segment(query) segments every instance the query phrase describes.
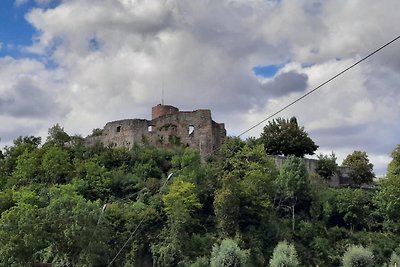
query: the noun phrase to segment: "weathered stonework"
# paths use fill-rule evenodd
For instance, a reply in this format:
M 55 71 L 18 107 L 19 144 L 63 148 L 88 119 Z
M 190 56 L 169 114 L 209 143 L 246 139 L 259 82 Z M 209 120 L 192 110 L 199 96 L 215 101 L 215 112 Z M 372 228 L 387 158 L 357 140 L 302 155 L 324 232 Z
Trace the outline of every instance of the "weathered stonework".
M 160 104 L 152 108 L 152 120 L 138 119 L 132 119 L 120 120 L 107 123 L 102 131 L 96 136 L 90 136 L 85 139 L 86 145 L 92 145 L 99 141 L 106 146 L 115 147 L 125 147 L 130 148 L 136 145 L 142 146 L 146 144 L 161 148 L 171 148 L 178 145 L 187 146 L 198 150 L 202 156 L 210 155 L 219 148 L 226 136 L 226 132 L 224 124 L 214 122 L 211 117 L 211 111 L 204 109 L 192 111 L 181 111 L 177 108 L 172 106 Z
M 337 170 L 335 174 L 327 181 L 330 186 L 335 187 L 353 185 L 354 183 L 349 176 L 350 171 L 350 167 L 341 166 L 337 166 Z M 316 170 L 318 166 L 318 161 L 320 161 L 316 159 L 302 158 L 308 173 L 311 174 L 317 174 Z M 281 156 L 271 155 L 270 157 L 274 160 L 275 164 L 278 168 L 278 169 L 282 168 L 282 167 L 287 159 L 287 157 Z

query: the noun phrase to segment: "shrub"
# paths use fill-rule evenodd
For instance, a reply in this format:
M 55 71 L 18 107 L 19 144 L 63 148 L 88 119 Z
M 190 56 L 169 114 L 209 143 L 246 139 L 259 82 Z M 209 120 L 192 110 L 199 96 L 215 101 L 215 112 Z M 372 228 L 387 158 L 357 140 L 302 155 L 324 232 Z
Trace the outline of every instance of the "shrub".
M 210 264 L 211 267 L 245 267 L 248 256 L 248 251 L 242 250 L 233 239 L 224 239 L 220 245 L 215 244 L 212 250 Z
M 295 267 L 299 266 L 299 262 L 296 250 L 293 244 L 290 244 L 286 241 L 282 241 L 278 243 L 279 244 L 275 247 L 269 266 L 272 267 Z
M 351 245 L 347 250 L 344 255 L 342 259 L 343 267 L 373 267 L 375 266 L 373 254 L 370 250 L 361 246 Z

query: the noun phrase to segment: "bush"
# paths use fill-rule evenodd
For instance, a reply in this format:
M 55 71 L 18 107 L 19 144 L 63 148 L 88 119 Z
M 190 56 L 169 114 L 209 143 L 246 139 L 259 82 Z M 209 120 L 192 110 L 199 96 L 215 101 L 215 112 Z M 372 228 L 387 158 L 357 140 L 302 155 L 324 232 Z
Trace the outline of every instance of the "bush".
M 295 267 L 299 266 L 299 262 L 297 253 L 295 248 L 293 244 L 289 244 L 287 241 L 283 241 L 278 243 L 273 252 L 273 254 L 269 264 L 270 267 Z
M 220 245 L 215 244 L 212 250 L 210 264 L 211 267 L 245 267 L 248 256 L 248 251 L 241 250 L 235 241 L 231 239 L 224 239 Z
M 370 250 L 361 246 L 351 245 L 347 250 L 342 259 L 343 267 L 371 267 L 375 266 L 373 254 Z
M 322 177 L 326 179 L 328 179 L 332 177 L 337 171 L 337 166 L 336 159 L 337 159 L 334 153 L 332 151 L 332 154 L 328 156 L 329 155 L 324 155 L 320 154 L 318 157 L 318 164 L 316 170 L 317 173 Z

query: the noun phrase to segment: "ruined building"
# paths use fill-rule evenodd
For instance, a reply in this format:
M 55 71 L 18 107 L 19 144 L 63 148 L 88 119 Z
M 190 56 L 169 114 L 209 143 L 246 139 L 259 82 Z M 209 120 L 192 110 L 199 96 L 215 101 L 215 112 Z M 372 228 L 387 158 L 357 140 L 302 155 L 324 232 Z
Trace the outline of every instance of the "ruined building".
M 192 111 L 179 111 L 179 109 L 173 106 L 160 104 L 152 108 L 152 120 L 140 119 L 128 119 L 108 122 L 103 129 L 95 132 L 85 140 L 86 145 L 92 145 L 98 142 L 110 147 L 125 147 L 130 148 L 135 145 L 150 145 L 161 148 L 170 148 L 180 145 L 187 146 L 198 150 L 203 157 L 212 154 L 215 150 L 219 148 L 226 136 L 226 132 L 224 124 L 214 122 L 211 117 L 211 111 L 204 109 Z

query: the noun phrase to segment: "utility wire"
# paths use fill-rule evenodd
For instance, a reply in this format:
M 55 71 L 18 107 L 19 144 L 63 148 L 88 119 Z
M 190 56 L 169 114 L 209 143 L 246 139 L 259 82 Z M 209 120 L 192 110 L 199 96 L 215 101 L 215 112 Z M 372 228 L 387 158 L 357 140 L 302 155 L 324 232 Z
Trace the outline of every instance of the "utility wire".
M 110 262 L 107 266 L 108 267 L 112 266 L 111 265 L 117 258 L 132 238 L 141 225 L 144 221 L 146 217 L 144 216 L 140 221 L 132 233 L 126 241 L 118 252 L 115 256 Z
M 129 237 L 123 245 L 118 252 L 110 262 L 107 266 L 108 267 L 112 266 L 111 265 L 117 258 L 124 249 L 129 242 L 137 231 L 141 225 L 144 221 L 146 217 L 147 216 L 143 216 L 143 218 L 141 219 L 136 227 Z M 167 178 L 162 187 L 160 188 L 159 193 L 162 193 L 163 190 L 166 185 L 171 179 L 173 175 L 179 171 L 178 169 L 178 171 L 174 173 L 175 172 L 170 173 Z
M 261 124 L 275 116 L 286 109 L 298 102 L 304 98 L 311 94 L 325 85 L 343 74 L 344 73 L 356 66 L 367 59 L 383 49 L 393 43 L 399 39 L 400 39 L 400 35 L 383 45 L 366 56 L 340 72 L 321 84 L 309 92 L 303 95 L 292 102 L 288 104 L 274 113 L 258 123 L 241 133 L 237 136 L 239 137 L 257 127 Z

